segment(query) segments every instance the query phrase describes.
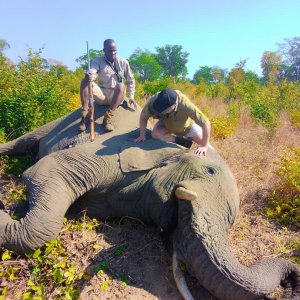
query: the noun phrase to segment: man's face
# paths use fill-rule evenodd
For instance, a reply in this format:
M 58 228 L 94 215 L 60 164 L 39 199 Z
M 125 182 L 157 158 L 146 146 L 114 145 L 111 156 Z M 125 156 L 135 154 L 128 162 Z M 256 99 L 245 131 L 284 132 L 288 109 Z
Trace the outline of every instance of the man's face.
M 106 45 L 103 50 L 104 50 L 105 55 L 107 59 L 111 62 L 113 62 L 116 57 L 117 49 L 115 43 L 111 43 L 107 45 Z
M 175 104 L 169 107 L 161 113 L 155 113 L 155 118 L 168 118 L 173 115 L 174 115 L 177 110 L 178 103 L 178 99 L 177 99 Z

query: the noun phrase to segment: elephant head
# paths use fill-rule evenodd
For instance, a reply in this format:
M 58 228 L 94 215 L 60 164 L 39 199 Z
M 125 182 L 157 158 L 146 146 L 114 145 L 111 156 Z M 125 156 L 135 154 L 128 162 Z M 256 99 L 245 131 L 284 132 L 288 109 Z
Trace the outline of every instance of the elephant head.
M 226 163 L 214 150 L 210 149 L 206 157 L 197 158 L 192 152 L 180 152 L 169 149 L 169 157 L 160 157 L 154 150 L 146 162 L 153 165 L 153 175 L 151 181 L 151 200 L 154 204 L 157 196 L 166 206 L 153 213 L 152 220 L 163 231 L 171 232 L 173 248 L 173 270 L 176 283 L 184 299 L 193 299 L 178 265 L 178 261 L 185 262 L 188 271 L 198 279 L 199 283 L 219 299 L 225 300 L 240 299 L 263 299 L 281 285 L 284 289 L 283 299 L 300 299 L 300 271 L 292 262 L 282 259 L 265 259 L 249 267 L 241 265 L 230 249 L 227 238 L 228 231 L 235 219 L 239 209 L 239 195 L 235 179 Z M 131 159 L 147 156 L 145 145 L 143 150 L 129 148 L 120 154 L 120 159 L 124 172 L 143 169 L 140 159 Z M 135 155 L 129 155 L 133 150 Z
M 264 298 L 281 284 L 284 288 L 284 299 L 300 299 L 300 270 L 289 261 L 278 259 L 266 259 L 249 267 L 241 265 L 233 255 L 227 241 L 227 232 L 235 220 L 239 207 L 239 197 L 236 182 L 226 163 L 213 149 L 209 149 L 206 157 L 197 158 L 193 153 L 174 144 L 151 140 L 138 144 L 133 142 L 136 127 L 138 123 L 139 113 L 118 109 L 116 130 L 105 134 L 100 124 L 106 108 L 95 106 L 95 116 L 100 115 L 100 121 L 95 124 L 96 138 L 94 142 L 87 142 L 87 134 L 78 135 L 77 131 L 80 115 L 79 110 L 65 118 L 7 144 L 0 146 L 0 153 L 20 153 L 25 149 L 39 145 L 39 161 L 24 174 L 29 191 L 30 210 L 22 221 L 13 221 L 4 211 L 0 209 L 0 246 L 23 252 L 41 246 L 45 242 L 57 235 L 61 227 L 64 214 L 72 204 L 75 210 L 87 209 L 87 213 L 94 217 L 120 217 L 124 215 L 131 216 L 154 224 L 172 240 L 173 252 L 173 267 L 175 280 L 181 293 L 185 299 L 192 299 L 178 266 L 179 259 L 185 263 L 189 272 L 196 277 L 201 285 L 218 298 L 223 300 L 260 299 Z

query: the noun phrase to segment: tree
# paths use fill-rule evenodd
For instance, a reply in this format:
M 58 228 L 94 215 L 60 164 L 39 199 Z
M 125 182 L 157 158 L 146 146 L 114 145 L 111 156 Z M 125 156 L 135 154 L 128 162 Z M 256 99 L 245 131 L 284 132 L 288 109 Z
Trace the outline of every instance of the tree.
M 216 82 L 224 81 L 227 71 L 224 69 L 222 69 L 216 66 L 215 65 L 212 69 L 212 72 L 213 82 L 217 83 Z
M 265 51 L 262 56 L 261 61 L 261 65 L 263 76 L 263 80 L 268 82 L 273 83 L 279 80 L 281 67 L 282 63 L 282 59 L 281 55 L 276 54 L 275 52 Z
M 186 63 L 188 62 L 187 58 L 190 54 L 182 51 L 182 46 L 178 45 L 167 45 L 163 47 L 157 47 L 156 46 L 157 54 L 156 58 L 158 63 L 162 66 L 163 70 L 163 75 L 167 76 L 176 77 L 185 77 L 187 74 L 187 70 Z
M 225 75 L 226 71 L 216 66 L 212 67 L 205 66 L 201 66 L 195 73 L 193 77 L 193 82 L 197 84 L 199 84 L 200 80 L 202 80 L 206 83 L 215 83 L 224 80 Z
M 88 61 L 87 52 L 76 59 L 75 60 L 83 69 L 84 71 L 88 71 Z M 99 50 L 89 49 L 89 51 L 90 61 L 96 57 L 101 56 L 105 55 L 104 54 L 103 50 Z
M 282 55 L 284 59 L 284 64 L 289 68 L 284 68 L 287 70 L 286 75 L 289 80 L 299 82 L 300 80 L 300 35 L 299 37 L 295 37 L 291 39 L 285 39 L 284 42 L 278 44 L 279 50 L 278 50 Z
M 3 55 L 3 53 L 6 49 L 10 48 L 10 45 L 5 41 L 7 40 L 1 39 L 0 40 L 0 55 Z
M 138 75 L 138 80 L 142 82 L 146 81 L 150 81 L 157 80 L 160 76 L 162 73 L 162 69 L 161 65 L 157 62 L 156 58 L 156 54 L 152 54 L 147 50 L 143 51 L 140 49 L 136 49 L 134 53 L 129 57 L 129 62 L 132 69 L 134 73 Z
M 205 83 L 209 83 L 211 82 L 213 78 L 212 73 L 212 68 L 207 66 L 201 66 L 195 73 L 193 77 L 193 82 L 197 84 L 199 84 L 201 80 L 205 82 Z
M 243 81 L 245 74 L 244 66 L 245 67 L 247 60 L 247 59 L 242 60 L 240 59 L 241 60 L 237 63 L 236 63 L 234 68 L 232 68 L 228 74 L 228 81 L 230 85 L 233 85 L 241 83 Z

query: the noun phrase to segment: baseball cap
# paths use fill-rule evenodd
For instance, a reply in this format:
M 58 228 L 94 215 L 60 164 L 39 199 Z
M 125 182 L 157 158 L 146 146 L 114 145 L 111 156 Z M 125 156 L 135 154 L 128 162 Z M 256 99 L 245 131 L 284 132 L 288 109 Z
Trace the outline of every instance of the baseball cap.
M 176 102 L 178 95 L 176 91 L 168 88 L 166 88 L 159 93 L 157 97 L 154 101 L 153 104 L 153 108 L 157 113 L 161 113 L 168 108 L 176 103 Z

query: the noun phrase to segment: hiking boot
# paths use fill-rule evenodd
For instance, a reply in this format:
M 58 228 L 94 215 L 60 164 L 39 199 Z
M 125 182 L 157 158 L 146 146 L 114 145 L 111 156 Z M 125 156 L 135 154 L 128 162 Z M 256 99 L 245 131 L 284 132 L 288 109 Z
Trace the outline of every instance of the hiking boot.
M 182 137 L 176 136 L 175 139 L 175 143 L 179 145 L 183 146 L 187 148 L 191 148 L 193 142 L 192 141 L 192 140 Z
M 109 109 L 106 113 L 103 120 L 103 125 L 106 131 L 109 132 L 114 130 L 115 128 L 112 121 L 113 121 L 113 116 L 114 118 L 113 111 Z
M 86 130 L 86 128 L 85 119 L 88 113 L 88 110 L 86 109 L 82 109 L 82 116 L 79 126 L 79 131 L 82 132 Z

